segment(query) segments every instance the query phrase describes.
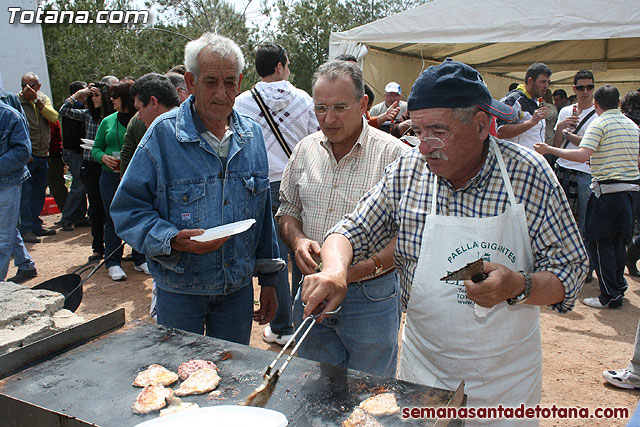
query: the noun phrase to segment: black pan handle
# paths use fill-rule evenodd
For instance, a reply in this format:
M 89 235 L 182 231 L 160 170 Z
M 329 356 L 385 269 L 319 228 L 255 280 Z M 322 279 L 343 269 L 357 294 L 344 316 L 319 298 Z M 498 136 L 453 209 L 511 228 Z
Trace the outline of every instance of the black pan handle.
M 477 275 L 473 277 L 472 278 L 471 280 L 475 283 L 481 282 L 481 281 L 485 280 L 488 276 L 488 274 L 487 274 L 483 272 L 483 273 Z

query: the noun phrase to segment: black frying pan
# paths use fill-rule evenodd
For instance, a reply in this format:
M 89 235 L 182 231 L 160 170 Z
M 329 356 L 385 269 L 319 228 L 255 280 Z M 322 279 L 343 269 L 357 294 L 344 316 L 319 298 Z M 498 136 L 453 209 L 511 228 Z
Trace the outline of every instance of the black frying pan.
M 31 288 L 37 290 L 48 290 L 60 293 L 65 296 L 65 302 L 63 308 L 75 312 L 81 303 L 83 295 L 82 285 L 104 264 L 106 260 L 116 253 L 124 244 L 124 241 L 119 247 L 106 257 L 103 261 L 96 265 L 86 277 L 82 280 L 80 274 L 92 268 L 93 262 L 85 264 L 77 269 L 72 273 L 56 277 L 39 284 Z

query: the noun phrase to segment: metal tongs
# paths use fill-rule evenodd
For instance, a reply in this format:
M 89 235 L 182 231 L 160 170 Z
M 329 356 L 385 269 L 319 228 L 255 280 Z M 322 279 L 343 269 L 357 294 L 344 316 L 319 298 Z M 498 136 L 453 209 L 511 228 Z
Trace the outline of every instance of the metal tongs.
M 277 382 L 293 356 L 308 334 L 316 322 L 315 321 L 322 313 L 308 315 L 298 327 L 279 353 L 267 368 L 263 376 L 263 381 L 247 398 L 243 405 L 248 406 L 264 407 L 270 398 L 275 388 Z M 293 342 L 295 338 L 304 328 L 304 331 L 291 352 L 288 356 L 285 361 L 279 369 L 274 370 L 275 366 L 282 357 L 287 349 Z M 333 311 L 324 312 L 325 315 L 332 315 L 337 313 L 341 310 L 341 305 Z M 303 302 L 303 307 L 306 305 Z

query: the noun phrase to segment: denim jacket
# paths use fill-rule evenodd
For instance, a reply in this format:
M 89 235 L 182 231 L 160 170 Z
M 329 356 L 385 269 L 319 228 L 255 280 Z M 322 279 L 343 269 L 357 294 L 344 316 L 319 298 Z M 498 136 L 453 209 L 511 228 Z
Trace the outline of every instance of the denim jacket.
M 28 125 L 24 116 L 11 106 L 5 103 L 0 101 L 0 188 L 5 188 L 20 185 L 30 177 L 30 173 L 26 165 L 29 162 L 31 154 L 31 146 L 29 134 Z
M 196 128 L 191 106 L 194 100 L 193 95 L 179 107 L 159 116 L 149 128 L 138 146 L 124 175 L 111 206 L 111 214 L 118 236 L 147 257 L 150 271 L 158 287 L 166 291 L 187 294 L 210 295 L 229 294 L 251 284 L 255 272 L 261 286 L 275 286 L 275 274 L 284 267 L 284 261 L 280 260 L 275 228 L 271 212 L 267 156 L 260 126 L 252 120 L 233 111 L 229 121 L 232 134 L 226 169 L 211 146 L 202 138 Z M 201 255 L 172 250 L 170 241 L 182 229 L 205 229 L 251 218 L 257 222 L 246 232 L 232 236 L 218 250 Z

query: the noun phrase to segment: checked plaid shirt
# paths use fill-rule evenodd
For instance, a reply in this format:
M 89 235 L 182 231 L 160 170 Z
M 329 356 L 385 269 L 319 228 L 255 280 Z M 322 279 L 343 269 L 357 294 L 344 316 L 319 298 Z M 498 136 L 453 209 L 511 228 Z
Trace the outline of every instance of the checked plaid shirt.
M 393 258 L 400 277 L 402 305 L 406 309 L 422 242 L 424 224 L 431 202 L 431 192 L 434 176 L 418 149 L 406 153 L 388 166 L 381 181 L 367 193 L 354 210 L 327 233 L 341 233 L 350 240 L 354 253 L 354 262 L 369 256 L 383 248 L 397 232 L 399 237 Z M 561 313 L 572 310 L 585 279 L 588 268 L 587 255 L 564 193 L 553 172 L 544 158 L 511 142 L 496 140 L 503 156 L 517 202 L 524 204 L 534 260 L 534 271 L 549 271 L 556 275 L 563 284 L 565 291 L 564 301 L 551 307 Z M 483 166 L 476 176 L 462 188 L 455 191 L 447 180 L 440 178 L 438 182 L 437 211 L 439 215 L 481 218 L 500 215 L 509 207 L 509 200 L 494 150 L 489 144 L 489 152 Z
M 84 121 L 85 124 L 86 134 L 85 138 L 94 140 L 100 123 L 95 121 L 88 109 L 75 109 L 72 104 L 65 100 L 59 112 L 61 115 L 80 121 Z M 84 149 L 83 154 L 83 159 L 86 160 L 96 162 L 91 155 L 91 150 Z
M 285 169 L 280 188 L 280 206 L 276 217 L 287 215 L 295 218 L 302 223 L 302 231 L 308 238 L 321 243 L 326 232 L 346 214 L 352 211 L 362 196 L 382 178 L 385 168 L 409 148 L 408 146 L 389 134 L 370 127 L 363 118 L 363 129 L 352 150 L 337 163 L 334 156 L 331 145 L 321 131 L 308 136 L 297 144 Z M 369 279 L 373 275 L 362 278 Z

